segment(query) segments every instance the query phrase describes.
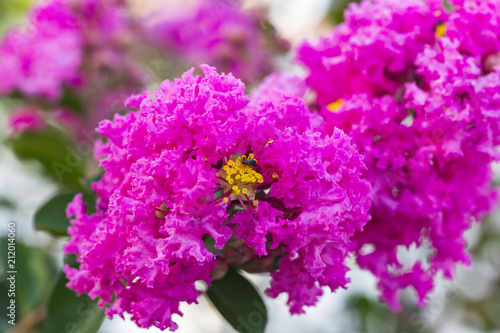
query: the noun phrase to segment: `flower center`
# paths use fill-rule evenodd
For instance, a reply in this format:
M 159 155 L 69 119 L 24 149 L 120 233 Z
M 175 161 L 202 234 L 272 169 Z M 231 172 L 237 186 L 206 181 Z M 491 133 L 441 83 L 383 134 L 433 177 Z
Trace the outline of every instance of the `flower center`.
M 438 24 L 436 27 L 435 38 L 438 39 L 442 37 L 446 36 L 446 32 L 447 28 L 445 23 L 441 23 L 443 24 Z
M 258 161 L 254 158 L 254 154 L 249 154 L 248 156 L 244 155 L 237 157 L 238 158 L 231 157 L 223 167 L 217 174 L 223 187 L 224 187 L 223 192 L 231 191 L 231 199 L 234 200 L 241 194 L 246 196 L 250 200 L 255 200 L 255 189 L 257 185 L 263 183 L 263 176 L 253 169 L 257 166 Z
M 343 98 L 339 99 L 338 100 L 327 105 L 327 109 L 332 112 L 334 112 L 338 110 L 342 105 L 343 103 Z

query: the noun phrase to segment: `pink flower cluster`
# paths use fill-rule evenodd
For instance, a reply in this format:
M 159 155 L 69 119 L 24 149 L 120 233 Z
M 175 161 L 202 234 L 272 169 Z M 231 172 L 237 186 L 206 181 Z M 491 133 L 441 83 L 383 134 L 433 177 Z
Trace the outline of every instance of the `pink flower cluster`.
M 248 11 L 241 9 L 241 1 L 225 0 L 202 0 L 190 5 L 183 4 L 167 11 L 159 13 L 152 17 L 148 35 L 152 38 L 155 45 L 162 46 L 166 52 L 188 60 L 192 64 L 209 63 L 225 73 L 231 73 L 246 82 L 252 81 L 260 78 L 271 71 L 271 53 L 260 24 L 257 12 Z
M 30 15 L 30 25 L 24 30 L 18 29 L 10 30 L 0 45 L 0 74 L 2 78 L 0 82 L 0 94 L 9 94 L 17 91 L 29 97 L 41 97 L 52 100 L 61 97 L 63 85 L 77 85 L 81 79 L 80 66 L 82 62 L 84 41 L 79 29 L 77 20 L 72 13 L 69 2 L 62 0 L 55 0 L 45 5 L 35 8 Z
M 101 123 L 97 131 L 108 140 L 97 148 L 105 175 L 92 186 L 98 194 L 97 213 L 87 217 L 86 207 L 78 194 L 66 210 L 72 225 L 69 229 L 71 237 L 65 248 L 65 253 L 76 253 L 80 268 L 64 267 L 70 288 L 111 305 L 106 311 L 108 315 L 130 313 L 140 327 L 176 328 L 171 315 L 180 314 L 179 302 L 196 303 L 201 292 L 194 284 L 198 281 L 211 282 L 214 277 L 221 277 L 228 265 L 251 272 L 272 272 L 271 286 L 266 292 L 271 298 L 287 292 L 291 313 L 302 313 L 304 306 L 314 305 L 322 292 L 321 287 L 328 286 L 333 291 L 347 284 L 345 261 L 352 236 L 369 221 L 370 185 L 360 177 L 365 167 L 350 139 L 339 129 L 324 137 L 312 130 L 322 121 L 311 115 L 301 98 L 305 90 L 294 77 L 272 75 L 249 97 L 245 95 L 243 83 L 231 75 L 218 74 L 213 67 L 202 65 L 203 76 L 193 76 L 193 69 L 174 81 L 164 81 L 150 98 L 147 94 L 132 96 L 126 103 L 139 109 Z
M 0 84 L 0 95 L 19 94 L 37 108 L 52 111 L 62 108 L 80 112 L 76 118 L 81 124 L 74 129 L 93 128 L 101 120 L 117 109 L 116 101 L 120 99 L 120 107 L 124 95 L 129 95 L 137 83 L 142 83 L 143 75 L 136 64 L 126 52 L 127 45 L 132 33 L 132 20 L 119 0 L 48 0 L 34 7 L 28 15 L 28 23 L 25 27 L 9 30 L 0 44 L 0 73 L 2 77 Z M 65 105 L 68 96 L 74 100 L 85 101 L 84 110 L 76 110 L 74 101 Z
M 373 205 L 371 209 L 372 220 L 354 238 L 353 248 L 360 266 L 371 271 L 378 277 L 383 299 L 395 309 L 399 308 L 399 290 L 413 285 L 422 305 L 433 286 L 433 277 L 440 272 L 451 278 L 457 263 L 470 264 L 463 235 L 473 222 L 479 220 L 496 206 L 498 192 L 491 187 L 492 177 L 490 163 L 499 157 L 496 147 L 500 142 L 499 120 L 500 116 L 500 0 L 422 1 L 374 0 L 351 5 L 345 16 L 347 21 L 335 29 L 331 37 L 322 40 L 315 46 L 305 44 L 299 52 L 299 59 L 311 70 L 306 82 L 317 94 L 317 102 L 326 121 L 326 132 L 331 133 L 340 128 L 353 138 L 368 167 L 366 175 L 372 186 Z M 408 264 L 399 259 L 398 251 L 413 245 L 430 250 L 428 258 Z

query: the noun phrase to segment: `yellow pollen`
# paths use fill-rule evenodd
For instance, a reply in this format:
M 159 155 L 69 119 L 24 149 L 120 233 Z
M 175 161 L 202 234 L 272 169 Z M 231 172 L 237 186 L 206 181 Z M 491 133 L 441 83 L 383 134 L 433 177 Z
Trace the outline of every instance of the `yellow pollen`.
M 272 176 L 272 178 L 277 179 L 275 178 L 279 178 L 278 177 L 276 173 L 273 173 Z
M 446 24 L 441 24 L 436 27 L 436 29 L 435 38 L 438 39 L 442 37 L 446 36 Z
M 257 207 L 259 203 L 259 201 L 258 200 L 254 200 L 252 203 L 254 207 Z
M 327 105 L 327 109 L 332 112 L 336 111 L 337 110 L 341 107 L 343 103 L 343 98 L 339 99 L 338 100 Z
M 229 198 L 228 197 L 224 197 L 222 201 L 222 202 L 226 204 L 229 203 Z
M 274 140 L 270 140 L 266 143 L 270 144 L 274 143 Z
M 227 162 L 217 174 L 221 180 L 221 184 L 225 189 L 222 191 L 231 191 L 230 197 L 228 197 L 230 201 L 237 199 L 237 195 L 244 194 L 251 200 L 255 200 L 255 191 L 258 184 L 262 184 L 264 182 L 262 174 L 261 174 L 254 169 L 258 162 L 255 158 L 255 154 L 251 153 L 248 156 L 244 155 L 237 157 L 233 157 L 229 160 Z M 226 181 L 222 181 L 223 178 Z

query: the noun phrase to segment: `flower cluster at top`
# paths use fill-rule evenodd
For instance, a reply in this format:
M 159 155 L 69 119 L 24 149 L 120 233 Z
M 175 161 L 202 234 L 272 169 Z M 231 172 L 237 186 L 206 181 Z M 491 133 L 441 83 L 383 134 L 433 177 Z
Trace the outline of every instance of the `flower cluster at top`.
M 128 96 L 144 79 L 144 75 L 138 66 L 126 52 L 132 35 L 132 21 L 120 0 L 46 0 L 34 6 L 29 13 L 26 26 L 9 30 L 0 43 L 0 96 L 20 95 L 21 99 L 17 99 L 19 112 L 26 108 L 48 111 L 44 117 L 74 132 L 78 137 L 80 131 L 95 127 L 98 121 L 110 115 L 121 107 L 124 96 Z M 120 100 L 120 107 L 115 101 Z M 59 116 L 65 115 L 63 119 Z
M 319 121 L 307 108 L 301 98 L 306 89 L 294 77 L 275 75 L 268 77 L 250 97 L 244 94 L 244 83 L 230 75 L 218 74 L 213 67 L 202 65 L 203 76 L 193 76 L 193 69 L 174 81 L 164 81 L 150 98 L 147 94 L 131 96 L 126 104 L 139 110 L 101 122 L 98 130 L 107 140 L 98 146 L 96 153 L 105 172 L 101 180 L 93 184 L 98 196 L 96 213 L 89 216 L 79 194 L 66 209 L 72 225 L 69 229 L 71 237 L 65 248 L 65 253 L 76 253 L 80 269 L 64 267 L 70 288 L 100 300 L 100 306 L 109 303 L 107 315 L 130 313 L 140 327 L 177 328 L 171 315 L 180 314 L 179 302 L 195 303 L 202 292 L 194 286 L 197 281 L 209 282 L 224 275 L 228 265 L 251 272 L 271 272 L 271 285 L 266 292 L 271 298 L 287 292 L 291 313 L 302 313 L 304 306 L 315 305 L 324 285 L 334 290 L 347 284 L 345 261 L 351 237 L 369 221 L 370 185 L 360 177 L 365 165 L 350 139 L 339 129 L 324 137 L 314 130 Z M 287 86 L 295 86 L 291 91 L 280 90 Z
M 42 98 L 52 101 L 61 98 L 64 87 L 70 87 L 76 89 L 84 84 L 87 79 L 84 72 L 84 64 L 91 61 L 93 66 L 119 66 L 122 71 L 127 67 L 123 65 L 122 55 L 115 46 L 125 32 L 128 23 L 122 9 L 119 4 L 112 0 L 49 0 L 31 10 L 28 20 L 29 26 L 17 29 L 13 29 L 7 33 L 0 45 L 0 69 L 2 73 L 2 79 L 0 83 L 0 94 L 9 94 L 17 92 L 31 98 Z
M 2 79 L 0 83 L 0 93 L 7 94 L 17 91 L 31 97 L 43 97 L 49 99 L 59 98 L 62 93 L 61 84 L 77 85 L 81 79 L 79 72 L 83 54 L 83 39 L 77 26 L 77 20 L 71 13 L 68 3 L 60 1 L 54 1 L 48 5 L 34 9 L 30 17 L 31 26 L 26 27 L 26 31 L 16 29 L 9 32 L 5 37 L 0 46 L 0 67 L 2 74 Z
M 175 72 L 175 68 L 188 68 L 195 64 L 208 63 L 215 65 L 224 72 L 230 72 L 248 82 L 260 79 L 271 71 L 271 53 L 282 49 L 271 27 L 264 27 L 264 21 L 257 11 L 244 11 L 239 1 L 201 0 L 188 6 L 183 5 L 172 11 L 170 5 L 162 4 L 169 9 L 144 18 L 136 17 L 123 0 L 43 0 L 30 10 L 25 26 L 9 30 L 0 42 L 0 96 L 21 96 L 24 103 L 18 109 L 30 108 L 67 114 L 74 112 L 72 124 L 81 123 L 75 127 L 66 122 L 61 123 L 53 114 L 47 114 L 46 118 L 75 132 L 95 127 L 98 122 L 123 109 L 123 100 L 160 74 L 151 65 L 156 57 L 162 58 L 160 68 L 164 66 Z M 141 65 L 143 60 L 148 66 Z
M 356 252 L 359 265 L 377 275 L 382 296 L 393 308 L 399 308 L 398 291 L 411 285 L 415 288 L 422 304 L 433 285 L 433 277 L 440 272 L 451 278 L 457 263 L 469 264 L 470 259 L 465 250 L 464 231 L 494 208 L 498 194 L 491 186 L 492 178 L 490 163 L 499 157 L 496 147 L 500 141 L 499 121 L 500 115 L 500 0 L 473 1 L 469 0 L 438 1 L 434 0 L 373 0 L 350 5 L 345 14 L 345 22 L 337 27 L 329 38 L 322 39 L 317 45 L 304 44 L 299 51 L 299 59 L 311 70 L 306 82 L 317 94 L 317 103 L 326 122 L 326 132 L 331 133 L 340 128 L 353 138 L 368 167 L 366 175 L 372 186 L 373 204 L 371 210 L 372 219 L 363 231 L 355 234 L 352 250 Z M 429 250 L 427 258 L 404 264 L 397 253 L 414 245 Z
M 277 50 L 287 47 L 278 39 L 268 41 L 262 29 L 261 16 L 258 11 L 243 10 L 240 0 L 200 0 L 188 5 L 184 4 L 156 14 L 150 20 L 148 36 L 153 40 L 154 44 L 163 46 L 167 52 L 174 52 L 178 57 L 187 58 L 193 64 L 209 63 L 223 72 L 230 73 L 246 82 L 250 82 L 261 78 L 272 70 L 270 46 L 276 45 Z

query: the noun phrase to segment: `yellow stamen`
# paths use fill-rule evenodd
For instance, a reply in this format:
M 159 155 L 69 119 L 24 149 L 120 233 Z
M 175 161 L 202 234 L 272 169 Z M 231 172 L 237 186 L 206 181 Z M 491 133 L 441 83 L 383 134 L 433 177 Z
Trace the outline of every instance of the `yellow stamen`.
M 436 27 L 435 38 L 438 39 L 442 37 L 446 36 L 446 24 L 441 24 Z
M 255 170 L 252 164 L 247 163 L 247 161 L 255 161 L 256 165 L 258 162 L 252 152 L 248 156 L 244 155 L 237 157 L 233 157 L 227 161 L 227 164 L 223 166 L 222 170 L 218 172 L 217 176 L 227 181 L 220 184 L 224 187 L 223 192 L 231 191 L 230 198 L 229 200 L 235 200 L 239 194 L 244 194 L 251 200 L 255 200 L 255 190 L 258 184 L 263 184 L 263 176 Z M 243 159 L 246 159 L 245 164 L 243 163 Z
M 336 111 L 337 110 L 341 107 L 343 103 L 343 98 L 339 99 L 338 100 L 327 105 L 327 109 L 332 112 Z

